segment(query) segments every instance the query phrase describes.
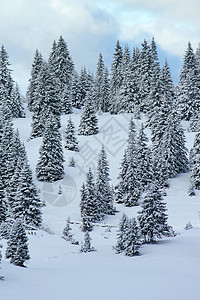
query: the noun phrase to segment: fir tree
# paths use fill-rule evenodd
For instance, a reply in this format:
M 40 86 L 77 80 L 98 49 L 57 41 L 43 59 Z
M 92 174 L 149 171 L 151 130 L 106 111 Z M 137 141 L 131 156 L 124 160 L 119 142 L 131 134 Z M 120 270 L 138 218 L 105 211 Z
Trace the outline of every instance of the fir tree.
M 1 224 L 1 223 L 5 221 L 6 217 L 6 212 L 7 208 L 6 205 L 6 201 L 4 187 L 0 176 L 0 226 Z
M 81 245 L 80 253 L 81 251 L 81 253 L 85 253 L 95 251 L 95 250 L 91 245 L 91 238 L 88 231 L 86 231 L 84 239 L 84 244 Z
M 2 253 L 2 245 L 0 245 L 0 265 L 1 265 Z M 4 276 L 0 275 L 0 280 L 4 280 Z M 1 270 L 1 267 L 0 268 Z
M 42 217 L 41 210 L 42 204 L 38 196 L 38 193 L 35 185 L 33 182 L 32 174 L 29 165 L 25 162 L 23 166 L 19 175 L 19 184 L 17 187 L 16 193 L 15 200 L 12 207 L 13 216 L 15 219 L 20 218 L 21 218 L 26 225 L 29 225 L 38 228 L 40 228 L 42 221 Z
M 82 105 L 81 98 L 81 94 L 80 89 L 81 89 L 79 81 L 79 77 L 77 72 L 74 72 L 72 78 L 71 88 L 70 93 L 70 97 L 72 104 L 73 107 L 80 109 Z
M 80 135 L 93 135 L 98 133 L 98 122 L 97 118 L 95 114 L 94 108 L 92 102 L 92 94 L 93 93 L 89 92 L 86 97 L 83 112 L 81 116 L 80 123 L 78 131 L 79 136 Z
M 178 87 L 178 97 L 179 107 L 181 114 L 182 119 L 189 120 L 190 120 L 193 114 L 199 113 L 200 109 L 199 83 L 199 79 L 198 68 L 195 57 L 195 55 L 190 42 L 189 41 L 187 49 L 185 53 L 184 60 L 180 76 Z
M 141 244 L 141 240 L 140 231 L 137 222 L 135 218 L 131 218 L 133 219 L 129 220 L 129 225 L 128 229 L 126 233 L 127 237 L 126 246 L 124 251 L 126 256 L 135 256 L 140 254 L 139 251 Z
M 116 188 L 117 188 L 117 194 L 116 201 L 119 203 L 123 203 L 127 206 L 133 206 L 138 205 L 138 201 L 140 197 L 141 191 L 139 183 L 137 176 L 137 151 L 136 136 L 135 125 L 133 121 L 133 119 L 131 119 L 129 127 L 129 132 L 127 149 L 126 149 L 123 162 L 122 163 L 121 171 L 119 177 L 119 182 Z
M 30 259 L 27 242 L 28 240 L 26 234 L 25 229 L 20 219 L 18 219 L 14 224 L 10 234 L 10 237 L 8 241 L 8 245 L 6 251 L 6 258 L 10 258 L 10 263 L 11 263 L 18 266 L 24 267 L 24 263 L 25 261 Z
M 13 104 L 12 111 L 13 118 L 23 118 L 25 117 L 25 113 L 24 108 L 22 102 L 22 98 L 20 94 L 18 84 L 15 84 L 13 91 L 13 102 L 12 100 Z
M 50 182 L 62 179 L 64 174 L 64 169 L 63 164 L 64 160 L 62 147 L 61 140 L 61 136 L 57 127 L 54 122 L 53 118 L 52 116 L 50 120 L 48 123 L 44 134 L 42 146 L 40 147 L 39 154 L 39 159 L 36 168 L 36 175 L 38 179 L 37 180 Z
M 76 163 L 74 159 L 74 157 L 70 157 L 69 160 L 68 166 L 71 167 L 76 167 Z
M 73 237 L 71 233 L 72 230 L 70 226 L 70 218 L 68 217 L 66 225 L 63 231 L 63 235 L 61 236 L 67 241 L 72 241 L 73 239 Z
M 155 242 L 157 238 L 161 238 L 163 236 L 169 236 L 170 234 L 170 228 L 168 224 L 167 223 L 167 219 L 168 217 L 166 211 L 166 205 L 163 200 L 162 195 L 157 185 L 154 183 L 149 189 L 142 203 L 142 209 L 143 210 L 139 211 L 138 219 L 141 230 L 141 233 L 143 237 L 145 243 L 150 243 Z
M 194 143 L 192 148 L 190 152 L 190 160 L 191 176 L 191 180 L 193 188 L 196 189 L 200 190 L 200 132 L 198 132 L 195 137 Z
M 30 111 L 34 111 L 36 103 L 37 103 L 37 93 L 38 89 L 37 87 L 39 83 L 38 78 L 37 79 L 38 75 L 39 74 L 43 64 L 43 59 L 41 53 L 40 54 L 38 50 L 36 50 L 33 61 L 31 72 L 31 78 L 29 79 L 29 83 L 26 95 L 27 100 L 28 104 L 28 107 Z
M 106 215 L 112 214 L 114 213 L 113 202 L 114 201 L 113 196 L 112 190 L 109 183 L 110 179 L 109 174 L 109 167 L 107 159 L 107 156 L 104 148 L 103 145 L 98 159 L 97 167 L 96 188 L 96 194 L 99 212 L 99 218 L 102 219 Z
M 127 234 L 129 226 L 129 220 L 127 216 L 128 215 L 123 214 L 122 218 L 121 219 L 119 224 L 119 228 L 117 234 L 117 243 L 115 247 L 116 254 L 117 253 L 121 253 L 125 251 L 127 243 Z
M 38 91 L 37 92 L 37 102 L 35 105 L 33 117 L 31 138 L 43 136 L 47 123 L 52 114 L 54 118 L 54 122 L 58 128 L 61 126 L 60 122 L 61 106 L 60 99 L 57 94 L 56 89 L 56 83 L 53 76 L 50 71 L 48 64 L 44 63 L 40 72 L 38 76 L 39 83 L 37 87 Z
M 67 126 L 65 132 L 65 148 L 68 150 L 75 151 L 79 151 L 78 142 L 75 136 L 75 130 L 73 122 L 72 123 L 71 118 L 69 118 L 68 121 Z

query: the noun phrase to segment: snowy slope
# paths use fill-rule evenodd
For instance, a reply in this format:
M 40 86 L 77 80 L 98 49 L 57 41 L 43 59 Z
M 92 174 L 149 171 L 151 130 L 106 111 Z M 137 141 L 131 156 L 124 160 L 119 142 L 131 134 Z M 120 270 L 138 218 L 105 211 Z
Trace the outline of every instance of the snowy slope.
M 126 144 L 130 114 L 114 116 L 107 114 L 98 116 L 100 131 L 98 135 L 89 137 L 77 136 L 80 143 L 80 152 L 75 154 L 64 149 L 65 157 L 65 178 L 57 183 L 49 184 L 38 182 L 35 176 L 35 168 L 42 139 L 39 138 L 29 141 L 31 117 L 30 112 L 26 119 L 14 120 L 15 128 L 19 128 L 20 136 L 25 145 L 33 172 L 35 182 L 40 191 L 41 198 L 46 202 L 47 206 L 43 208 L 43 220 L 44 226 L 50 228 L 52 235 L 42 230 L 35 235 L 29 232 L 29 247 L 31 259 L 27 264 L 27 269 L 10 265 L 8 260 L 3 259 L 1 272 L 5 277 L 5 281 L 1 283 L 0 299 L 8 300 L 13 299 L 33 299 L 86 300 L 110 299 L 163 300 L 200 300 L 200 294 L 199 280 L 200 276 L 200 192 L 194 197 L 189 197 L 187 193 L 189 185 L 189 173 L 180 175 L 170 181 L 170 187 L 165 198 L 167 205 L 169 217 L 169 222 L 179 234 L 174 238 L 166 238 L 154 245 L 144 245 L 141 250 L 142 256 L 132 258 L 114 254 L 112 247 L 116 242 L 116 229 L 123 212 L 135 217 L 140 207 L 126 208 L 122 205 L 117 205 L 118 214 L 111 216 L 95 227 L 91 234 L 93 245 L 98 251 L 87 254 L 79 254 L 79 246 L 72 245 L 60 238 L 68 215 L 74 223 L 72 227 L 75 240 L 83 242 L 83 234 L 80 229 L 80 212 L 79 208 L 80 196 L 79 192 L 89 166 L 95 171 L 96 167 L 96 159 L 102 144 L 104 144 L 110 165 L 110 174 L 113 184 L 116 184 L 120 164 Z M 187 132 L 187 121 L 184 125 L 187 138 L 187 147 L 191 148 L 195 134 Z M 77 130 L 79 125 L 80 113 L 77 109 L 71 117 Z M 73 155 L 77 164 L 76 168 L 68 167 L 68 159 Z M 68 117 L 63 115 L 62 122 L 63 126 L 61 130 L 63 136 Z M 194 228 L 187 231 L 183 228 L 190 221 Z M 135 120 L 136 127 L 139 128 L 141 120 Z M 62 187 L 63 195 L 58 194 L 59 185 Z M 4 252 L 6 247 L 4 240 Z

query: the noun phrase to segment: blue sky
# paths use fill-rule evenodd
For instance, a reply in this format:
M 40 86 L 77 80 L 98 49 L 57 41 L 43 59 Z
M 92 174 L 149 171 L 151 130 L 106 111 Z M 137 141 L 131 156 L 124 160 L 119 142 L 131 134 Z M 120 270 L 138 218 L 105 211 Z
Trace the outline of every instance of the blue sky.
M 119 39 L 122 45 L 128 44 L 131 49 L 135 46 L 140 46 L 145 37 L 149 42 L 154 35 L 162 61 L 168 58 L 174 78 L 177 80 L 181 65 L 181 61 L 187 46 L 188 41 L 190 40 L 195 51 L 200 41 L 200 1 L 196 0 L 85 0 L 0 0 L 0 43 L 6 47 L 12 64 L 14 78 L 19 84 L 23 92 L 25 92 L 30 73 L 31 66 L 36 47 L 40 50 L 45 58 L 47 59 L 54 39 L 57 40 L 61 34 L 67 42 L 72 57 L 78 70 L 84 65 L 92 71 L 95 71 L 97 60 L 100 52 L 102 52 L 105 62 L 109 65 L 111 61 L 117 39 Z

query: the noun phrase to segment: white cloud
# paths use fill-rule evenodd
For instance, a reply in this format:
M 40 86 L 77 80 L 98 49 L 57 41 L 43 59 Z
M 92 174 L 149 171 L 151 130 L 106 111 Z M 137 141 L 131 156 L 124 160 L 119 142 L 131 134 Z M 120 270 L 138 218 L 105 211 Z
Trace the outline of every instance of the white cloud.
M 107 61 L 111 59 L 117 38 L 123 41 L 135 41 L 137 44 L 142 42 L 144 38 L 154 36 L 160 47 L 172 54 L 182 56 L 186 48 L 189 39 L 192 43 L 194 49 L 200 40 L 200 20 L 199 16 L 200 6 L 200 1 L 196 0 L 95 0 L 0 0 L 0 44 L 4 44 L 7 50 L 13 65 L 14 73 L 16 79 L 24 91 L 30 74 L 30 72 L 33 56 L 37 47 L 47 59 L 53 41 L 63 35 L 68 44 L 72 56 L 78 68 L 84 64 L 94 70 L 97 62 L 99 52 L 102 52 Z

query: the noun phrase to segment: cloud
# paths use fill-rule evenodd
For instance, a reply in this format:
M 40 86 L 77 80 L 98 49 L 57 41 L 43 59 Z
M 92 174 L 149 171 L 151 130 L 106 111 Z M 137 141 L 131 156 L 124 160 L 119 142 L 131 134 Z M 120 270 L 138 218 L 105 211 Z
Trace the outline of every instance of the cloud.
M 114 44 L 119 34 L 119 28 L 114 16 L 97 6 L 94 1 L 90 0 L 41 0 L 8 0 L 1 0 L 0 5 L 0 43 L 5 45 L 13 65 L 15 78 L 19 83 L 24 92 L 27 85 L 33 58 L 36 48 L 40 50 L 45 58 L 48 58 L 53 40 L 57 40 L 61 34 L 67 42 L 71 54 L 78 69 L 84 64 L 89 68 L 94 70 L 97 62 L 98 56 L 100 51 L 106 54 L 111 47 L 111 42 L 114 49 Z
M 14 71 L 14 77 L 24 92 L 30 75 L 31 66 L 36 47 L 40 50 L 47 60 L 53 40 L 57 40 L 61 34 L 67 42 L 71 54 L 78 70 L 84 64 L 94 72 L 100 51 L 108 65 L 111 61 L 117 39 L 132 44 L 140 45 L 144 38 L 150 38 L 154 36 L 159 47 L 170 54 L 182 57 L 187 46 L 187 42 L 191 40 L 194 49 L 199 42 L 200 30 L 200 20 L 199 16 L 200 6 L 200 1 L 193 0 L 100 0 L 6 0 L 0 0 L 0 44 L 4 44 L 8 52 Z

